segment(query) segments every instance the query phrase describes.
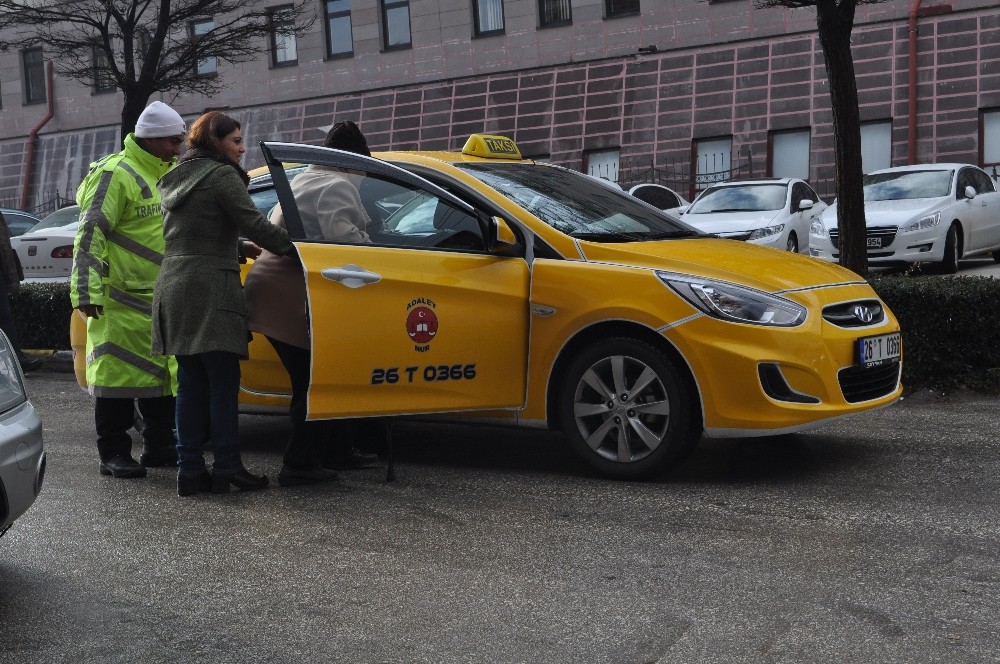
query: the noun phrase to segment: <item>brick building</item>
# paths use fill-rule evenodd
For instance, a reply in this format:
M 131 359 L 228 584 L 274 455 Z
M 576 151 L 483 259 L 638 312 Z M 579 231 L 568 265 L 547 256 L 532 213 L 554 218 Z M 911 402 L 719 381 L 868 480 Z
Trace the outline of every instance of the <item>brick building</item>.
M 333 120 L 358 120 L 374 149 L 457 149 L 473 131 L 513 136 L 525 154 L 628 182 L 658 179 L 689 193 L 699 180 L 719 171 L 733 176 L 792 175 L 809 179 L 826 197 L 832 195 L 834 174 L 830 104 L 815 12 L 810 9 L 754 9 L 752 0 L 315 0 L 318 21 L 305 35 L 276 32 L 257 61 L 235 67 L 206 61 L 204 74 L 224 78 L 226 89 L 214 97 L 163 98 L 191 120 L 207 108 L 223 108 L 242 121 L 249 145 L 265 139 L 317 143 Z M 915 161 L 963 161 L 988 166 L 1000 163 L 1000 15 L 996 0 L 892 0 L 858 8 L 852 42 L 860 99 L 865 170 Z M 44 45 L 32 50 L 0 54 L 0 203 L 34 208 L 61 194 L 71 196 L 91 160 L 118 149 L 121 96 L 115 91 L 92 89 L 55 76 L 51 90 L 44 84 Z M 261 157 L 250 148 L 243 166 L 260 165 Z M 206 26 L 201 22 L 187 27 L 193 35 Z

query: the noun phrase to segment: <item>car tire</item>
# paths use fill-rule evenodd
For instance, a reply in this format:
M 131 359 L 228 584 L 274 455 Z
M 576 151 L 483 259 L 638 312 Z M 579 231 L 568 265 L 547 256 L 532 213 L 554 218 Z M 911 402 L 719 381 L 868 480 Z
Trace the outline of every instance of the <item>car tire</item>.
M 677 364 L 649 343 L 635 339 L 620 337 L 595 343 L 578 354 L 564 373 L 558 398 L 559 419 L 562 430 L 573 448 L 588 464 L 603 474 L 618 479 L 645 479 L 658 476 L 678 465 L 693 449 L 702 434 L 701 418 L 693 387 Z M 638 386 L 639 393 L 631 392 Z
M 940 264 L 940 272 L 944 274 L 955 274 L 957 271 L 959 255 L 958 232 L 956 224 L 952 224 L 949 228 L 946 237 L 944 249 L 944 257 Z
M 788 238 L 786 242 L 786 250 L 793 253 L 798 253 L 799 249 L 798 244 L 797 237 L 794 231 L 790 232 Z

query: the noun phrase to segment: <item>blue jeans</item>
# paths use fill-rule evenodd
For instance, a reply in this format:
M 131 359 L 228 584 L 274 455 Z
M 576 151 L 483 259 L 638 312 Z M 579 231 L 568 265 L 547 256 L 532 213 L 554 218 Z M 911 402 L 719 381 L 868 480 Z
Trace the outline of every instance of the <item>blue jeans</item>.
M 229 474 L 242 468 L 238 432 L 238 399 L 240 375 L 239 355 L 221 350 L 192 355 L 178 355 L 176 414 L 176 425 L 179 473 L 187 475 L 205 472 L 204 447 L 210 441 L 214 452 L 213 473 Z

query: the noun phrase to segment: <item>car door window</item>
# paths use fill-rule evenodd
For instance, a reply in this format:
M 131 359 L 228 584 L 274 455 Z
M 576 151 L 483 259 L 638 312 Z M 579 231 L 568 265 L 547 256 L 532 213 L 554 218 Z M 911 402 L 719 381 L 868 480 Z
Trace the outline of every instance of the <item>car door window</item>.
M 992 179 L 984 172 L 977 169 L 969 169 L 973 181 L 973 185 L 978 193 L 990 193 L 995 191 L 994 185 Z
M 956 195 L 956 199 L 960 200 L 966 197 L 965 192 L 966 187 L 971 186 L 977 189 L 972 170 L 967 168 L 960 170 L 957 182 Z

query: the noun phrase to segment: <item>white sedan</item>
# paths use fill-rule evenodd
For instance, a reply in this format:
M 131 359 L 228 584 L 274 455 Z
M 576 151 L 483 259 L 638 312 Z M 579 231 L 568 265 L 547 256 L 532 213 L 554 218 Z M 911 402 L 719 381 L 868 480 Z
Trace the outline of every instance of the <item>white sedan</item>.
M 16 251 L 24 272 L 26 283 L 40 283 L 64 281 L 69 279 L 72 267 L 73 246 L 79 223 L 79 206 L 73 205 L 53 212 L 24 234 L 11 239 L 12 248 Z
M 818 219 L 827 206 L 805 181 L 794 178 L 770 178 L 764 179 L 716 183 L 700 193 L 680 217 L 684 222 L 704 232 L 724 238 L 740 240 L 798 253 L 809 253 L 809 226 Z
M 985 171 L 973 165 L 954 163 L 940 163 L 897 167 L 875 171 L 864 176 L 864 207 L 869 264 L 882 266 L 923 262 L 939 264 L 942 272 L 955 273 L 959 258 L 991 252 L 1000 261 L 1000 198 L 995 183 Z M 811 252 L 813 256 L 830 261 L 839 260 L 839 236 L 837 224 L 837 206 L 835 202 L 811 228 Z

